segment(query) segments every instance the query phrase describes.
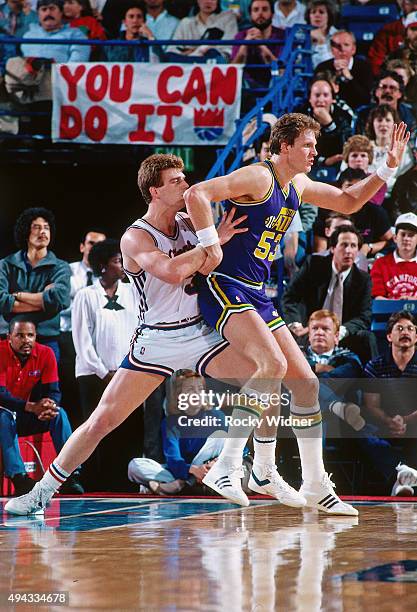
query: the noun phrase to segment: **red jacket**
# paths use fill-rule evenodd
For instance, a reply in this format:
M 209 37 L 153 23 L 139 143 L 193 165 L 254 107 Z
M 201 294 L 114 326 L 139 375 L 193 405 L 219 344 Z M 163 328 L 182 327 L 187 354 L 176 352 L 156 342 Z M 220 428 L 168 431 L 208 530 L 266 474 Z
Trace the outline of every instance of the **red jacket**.
M 396 51 L 405 39 L 405 29 L 401 18 L 385 25 L 376 35 L 374 40 L 368 52 L 368 56 L 374 75 L 377 75 L 380 71 L 381 67 L 391 52 Z
M 372 297 L 378 296 L 390 299 L 405 299 L 409 297 L 417 297 L 417 261 L 403 261 L 396 263 L 394 257 L 394 253 L 389 254 L 376 260 L 373 265 L 371 270 L 372 290 Z

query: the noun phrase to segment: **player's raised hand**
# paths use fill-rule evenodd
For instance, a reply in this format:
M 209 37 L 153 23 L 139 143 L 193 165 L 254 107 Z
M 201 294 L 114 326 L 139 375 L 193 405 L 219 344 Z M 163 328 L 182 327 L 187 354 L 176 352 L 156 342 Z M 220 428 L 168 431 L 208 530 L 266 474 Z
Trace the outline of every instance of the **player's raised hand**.
M 222 217 L 217 229 L 221 245 L 225 244 L 236 234 L 244 233 L 248 231 L 248 227 L 238 228 L 237 226 L 247 219 L 247 215 L 243 215 L 236 219 L 234 217 L 236 211 L 236 207 L 234 207 L 228 212 L 230 213 L 225 212 Z
M 390 148 L 387 153 L 387 157 L 386 161 L 388 168 L 395 168 L 399 166 L 401 162 L 403 155 L 410 137 L 410 133 L 407 129 L 407 125 L 403 122 L 398 124 L 394 124 L 393 130 L 391 138 L 391 143 Z

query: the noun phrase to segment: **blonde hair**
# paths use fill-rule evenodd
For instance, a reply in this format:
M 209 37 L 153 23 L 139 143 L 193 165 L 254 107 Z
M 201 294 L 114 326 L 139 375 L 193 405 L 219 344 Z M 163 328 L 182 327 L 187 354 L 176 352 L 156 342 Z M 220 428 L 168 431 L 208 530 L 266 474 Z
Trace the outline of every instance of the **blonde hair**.
M 164 170 L 173 168 L 182 171 L 184 168 L 184 164 L 181 158 L 172 154 L 153 154 L 144 160 L 141 164 L 138 173 L 138 186 L 146 203 L 149 204 L 152 199 L 150 192 L 150 187 L 161 187 L 163 183 L 162 180 L 162 171 Z
M 284 142 L 289 145 L 293 145 L 296 139 L 306 130 L 312 130 L 317 137 L 320 132 L 320 124 L 310 116 L 300 113 L 288 113 L 279 118 L 273 127 L 271 132 L 270 147 L 271 154 L 280 154 L 281 146 Z
M 373 160 L 373 149 L 372 145 L 370 141 L 366 136 L 362 135 L 354 135 L 349 138 L 344 145 L 343 150 L 343 159 L 347 164 L 350 153 L 355 152 L 365 152 L 368 154 L 369 164 L 371 164 Z
M 340 326 L 340 322 L 338 318 L 335 313 L 329 310 L 325 309 L 321 309 L 313 312 L 310 316 L 308 322 L 308 326 L 310 326 L 310 323 L 315 320 L 319 320 L 325 318 L 331 318 L 334 325 L 334 329 L 335 333 L 339 332 Z

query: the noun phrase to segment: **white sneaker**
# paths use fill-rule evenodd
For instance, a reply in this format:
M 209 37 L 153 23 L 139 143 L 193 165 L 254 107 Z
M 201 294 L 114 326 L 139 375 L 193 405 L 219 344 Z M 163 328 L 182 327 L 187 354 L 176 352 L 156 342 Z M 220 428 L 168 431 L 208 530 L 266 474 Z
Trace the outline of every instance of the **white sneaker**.
M 278 473 L 276 465 L 272 464 L 267 464 L 258 470 L 257 466 L 253 466 L 248 485 L 251 490 L 258 493 L 272 496 L 282 503 L 282 504 L 298 508 L 306 505 L 306 499 L 297 491 L 290 486 Z
M 414 494 L 413 486 L 417 486 L 417 470 L 414 469 L 404 464 L 400 464 L 396 467 L 397 473 L 397 478 L 392 489 L 391 496 L 413 496 Z
M 242 506 L 249 506 L 249 499 L 242 489 L 241 480 L 244 474 L 242 464 L 232 464 L 225 460 L 218 460 L 213 466 L 202 480 L 203 484 L 209 487 L 222 496 L 231 501 Z
M 303 483 L 300 489 L 300 493 L 306 498 L 306 506 L 315 508 L 328 514 L 337 515 L 354 516 L 358 516 L 358 511 L 352 506 L 341 501 L 334 490 L 335 485 L 331 480 L 332 474 L 325 473 L 320 482 L 307 484 Z
M 37 482 L 30 492 L 22 496 L 10 499 L 5 505 L 4 509 L 7 513 L 17 515 L 43 514 L 46 506 L 52 497 L 54 493 L 42 487 L 40 482 Z

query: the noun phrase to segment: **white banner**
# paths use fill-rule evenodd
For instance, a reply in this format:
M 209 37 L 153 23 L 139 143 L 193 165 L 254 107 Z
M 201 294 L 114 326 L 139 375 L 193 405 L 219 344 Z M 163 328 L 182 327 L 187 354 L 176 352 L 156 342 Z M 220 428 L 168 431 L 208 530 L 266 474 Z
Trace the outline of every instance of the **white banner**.
M 53 101 L 52 132 L 53 140 L 79 143 L 181 145 L 225 145 L 235 130 L 235 120 L 239 117 L 241 93 L 242 69 L 241 65 L 203 64 L 104 63 L 70 63 L 52 65 Z

